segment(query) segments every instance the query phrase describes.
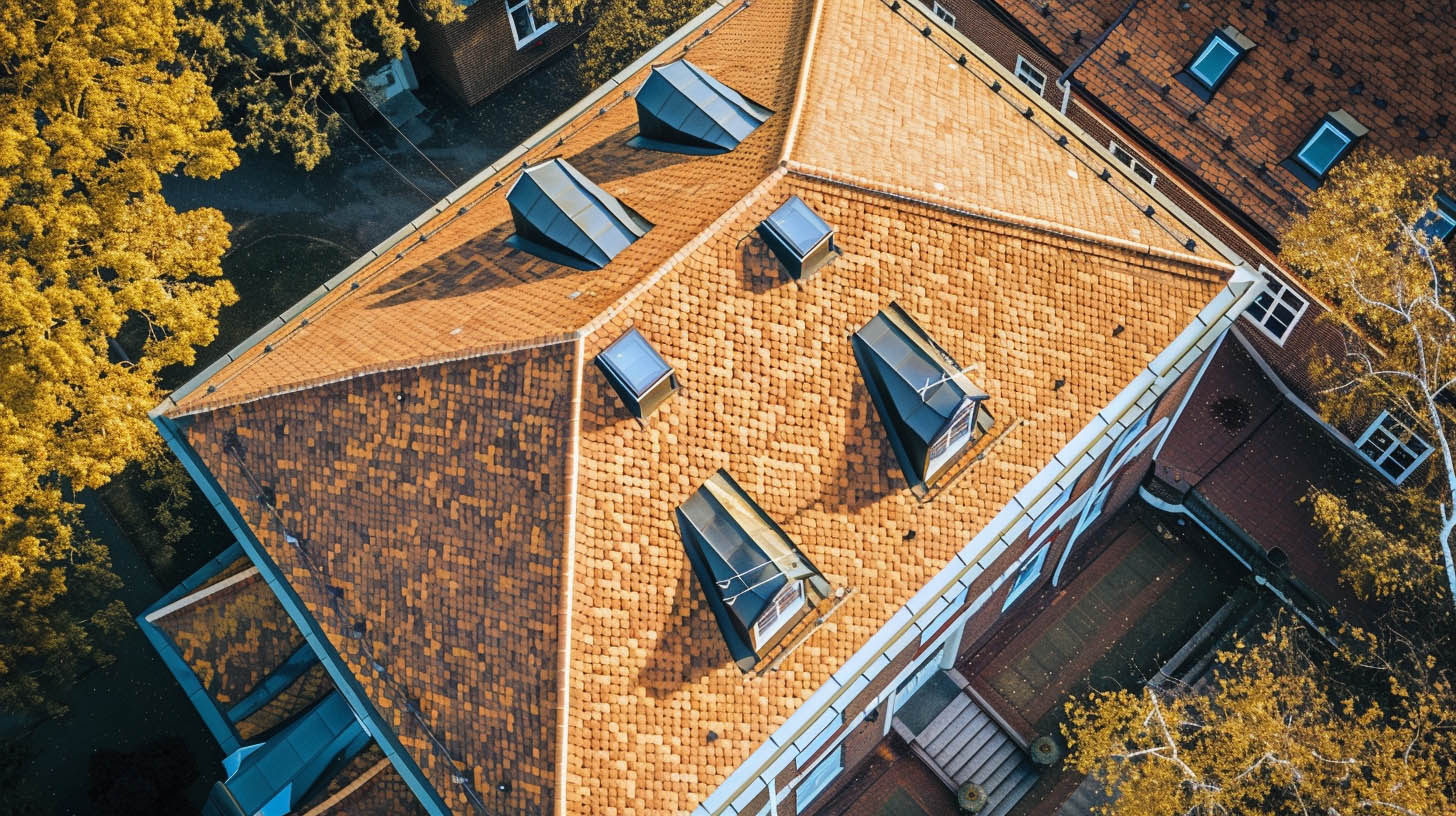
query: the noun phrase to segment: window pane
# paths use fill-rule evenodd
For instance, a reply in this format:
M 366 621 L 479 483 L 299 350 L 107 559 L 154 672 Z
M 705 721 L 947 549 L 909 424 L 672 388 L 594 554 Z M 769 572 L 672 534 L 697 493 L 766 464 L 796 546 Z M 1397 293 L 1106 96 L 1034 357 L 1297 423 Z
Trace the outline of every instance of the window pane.
M 1323 175 L 1350 143 L 1350 139 L 1329 122 L 1323 122 L 1316 132 L 1305 144 L 1298 153 L 1299 160 L 1319 175 Z
M 529 2 L 511 9 L 511 16 L 517 39 L 524 39 L 535 33 L 536 27 Z
M 1215 85 L 1225 75 L 1238 53 L 1236 49 L 1221 38 L 1215 37 L 1190 67 L 1190 72 L 1209 86 Z
M 1269 308 L 1273 301 L 1271 294 L 1267 291 L 1258 295 L 1255 300 L 1247 308 L 1247 312 L 1257 320 L 1262 321 L 1265 317 Z

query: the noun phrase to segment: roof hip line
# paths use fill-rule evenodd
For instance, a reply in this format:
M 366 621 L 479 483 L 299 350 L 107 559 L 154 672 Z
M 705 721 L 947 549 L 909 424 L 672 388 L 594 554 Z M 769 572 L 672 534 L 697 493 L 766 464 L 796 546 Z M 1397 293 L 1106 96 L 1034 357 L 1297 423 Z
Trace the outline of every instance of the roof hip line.
M 794 102 L 791 113 L 781 152 L 780 166 L 786 164 L 790 161 L 807 95 L 807 88 L 823 6 L 823 0 L 815 0 L 806 37 L 805 48 L 800 64 Z
M 571 624 L 573 612 L 574 580 L 579 473 L 585 343 L 585 335 L 578 334 L 575 343 L 571 392 L 570 446 L 567 465 L 565 536 L 562 579 L 562 600 L 559 611 L 558 633 L 560 638 L 557 653 L 558 666 L 557 713 L 557 750 L 555 776 L 556 783 L 554 813 L 563 816 L 569 811 L 566 792 L 569 749 L 571 658 Z
M 1227 260 L 1210 258 L 1168 250 L 1053 222 L 962 202 L 951 198 L 887 184 L 794 161 L 787 161 L 785 170 L 794 175 L 900 201 L 919 204 L 957 215 L 1023 228 L 1093 244 L 1097 244 L 1158 259 L 1205 269 L 1223 276 L 1227 274 L 1236 266 Z

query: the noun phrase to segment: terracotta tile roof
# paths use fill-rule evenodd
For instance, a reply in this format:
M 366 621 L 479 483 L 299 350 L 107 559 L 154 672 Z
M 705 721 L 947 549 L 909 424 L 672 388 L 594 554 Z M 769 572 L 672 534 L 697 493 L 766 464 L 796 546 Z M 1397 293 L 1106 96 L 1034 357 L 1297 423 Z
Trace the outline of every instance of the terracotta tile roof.
M 305 644 L 304 638 L 263 579 L 255 572 L 250 575 L 185 606 L 154 618 L 152 622 L 172 641 L 182 659 L 194 673 L 205 690 L 224 708 L 239 701 Z M 250 567 L 244 557 L 218 574 L 226 578 Z M 222 578 L 215 578 L 197 591 L 217 584 Z
M 355 756 L 309 799 L 298 806 L 294 812 L 300 816 L 411 816 L 426 812 L 376 744 L 372 744 Z
M 1449 80 L 1456 70 L 1456 49 L 1452 49 L 1451 21 L 1456 9 L 1449 0 L 1371 0 L 1335 13 L 1324 3 L 1194 3 L 1180 10 L 1178 0 L 1143 0 L 1075 75 L 1088 91 L 1270 232 L 1278 232 L 1288 214 L 1305 200 L 1311 189 L 1278 164 L 1294 153 L 1325 114 L 1342 108 L 1371 131 L 1364 141 L 1399 156 L 1456 153 L 1456 86 Z M 1042 17 L 1037 1 L 1002 0 L 1004 6 L 1055 50 L 1068 47 L 1068 32 L 1081 27 L 1088 45 L 1100 28 L 1086 29 L 1088 17 L 1111 19 L 1119 12 L 1122 0 L 1048 0 L 1049 16 Z M 1214 30 L 1230 24 L 1255 43 L 1206 104 L 1175 78 Z
M 871 0 L 825 0 L 812 16 L 803 0 L 756 0 L 690 50 L 694 63 L 778 113 L 730 155 L 704 158 L 623 150 L 633 132 L 630 104 L 582 114 L 581 131 L 559 148 L 585 174 L 659 225 L 603 269 L 586 274 L 528 261 L 502 244 L 509 225 L 499 194 L 444 227 L 397 266 L 327 296 L 257 349 L 247 351 L 174 407 L 190 442 L 449 807 L 469 812 L 454 774 L 407 708 L 414 704 L 493 806 L 508 812 L 552 811 L 559 795 L 572 813 L 682 813 L 702 800 L 1185 326 L 1231 273 L 1230 265 L 1161 231 L 1170 216 L 1123 197 L 1058 144 L 1050 113 L 1038 110 L 1031 125 L 1006 100 L 1027 104 L 1015 86 L 992 92 L 987 65 L 962 66 L 887 5 Z M 672 510 L 718 468 L 726 468 L 834 583 L 857 592 L 774 673 L 747 678 L 732 664 L 683 552 Z M 930 503 L 918 504 L 905 489 L 850 350 L 848 336 L 895 299 L 991 393 L 990 409 L 1008 433 L 982 461 Z M 676 368 L 682 389 L 642 425 L 630 417 L 590 358 L 632 325 Z M 803 283 L 790 283 L 752 228 L 793 193 L 835 227 L 843 255 Z M 792 121 L 799 124 L 786 166 L 778 163 Z M 512 791 L 497 805 L 494 786 L 505 779 Z M 880 78 L 907 74 L 897 89 Z

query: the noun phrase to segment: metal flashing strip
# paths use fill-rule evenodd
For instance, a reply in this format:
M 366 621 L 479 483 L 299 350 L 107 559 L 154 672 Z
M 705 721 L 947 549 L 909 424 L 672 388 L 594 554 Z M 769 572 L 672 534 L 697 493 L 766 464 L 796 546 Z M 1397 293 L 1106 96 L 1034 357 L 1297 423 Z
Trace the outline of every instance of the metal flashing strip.
M 228 718 L 211 694 L 204 689 L 192 668 L 186 664 L 168 636 L 152 622 L 158 611 L 195 592 L 198 587 L 246 554 L 240 544 L 235 542 L 200 568 L 135 619 L 140 629 L 167 666 L 225 755 L 230 754 L 241 747 L 241 741 Z
M 158 619 L 206 598 L 215 593 L 233 586 L 258 574 L 258 568 L 254 566 L 213 584 L 146 614 L 144 619 L 151 624 Z
M 258 541 L 240 513 L 186 440 L 177 424 L 165 416 L 155 415 L 154 420 L 164 440 L 183 465 L 264 579 L 328 672 L 336 687 L 426 810 L 433 816 L 449 816 L 450 810 L 401 743 L 393 728 L 387 724 L 375 709 L 352 671 L 342 660 L 323 631 Z
M 1222 335 L 1257 293 L 1258 276 L 1246 266 L 1239 266 L 1234 275 L 1169 346 L 1144 369 L 1015 496 L 936 576 L 894 613 L 886 623 L 693 811 L 695 816 L 742 813 L 742 806 L 760 793 L 766 781 L 797 759 L 792 747 L 803 740 L 826 709 L 848 715 L 847 706 L 856 698 L 849 690 L 865 686 L 858 680 L 876 677 L 908 648 L 922 654 L 941 647 L 944 636 L 922 645 L 919 635 L 937 616 L 936 601 L 985 573 L 1032 521 L 1029 508 L 1040 505 L 1048 491 L 1095 461 L 1097 452 L 1112 444 L 1110 439 L 1150 405 Z M 978 610 L 991 597 L 991 588 L 946 623 L 952 623 Z

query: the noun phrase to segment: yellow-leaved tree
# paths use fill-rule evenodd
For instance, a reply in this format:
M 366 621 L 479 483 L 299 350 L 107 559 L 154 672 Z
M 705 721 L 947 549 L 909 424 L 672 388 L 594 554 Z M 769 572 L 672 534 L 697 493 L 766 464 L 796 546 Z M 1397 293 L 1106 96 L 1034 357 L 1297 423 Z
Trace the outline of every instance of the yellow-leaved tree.
M 178 172 L 210 178 L 236 165 L 233 138 L 217 127 L 219 115 L 204 76 L 179 64 L 171 0 L 0 0 L 0 276 L 0 710 L 55 710 L 54 694 L 88 661 L 102 658 L 91 635 L 126 620 L 119 603 L 104 603 L 114 583 L 104 549 L 75 530 L 74 492 L 103 484 L 157 440 L 146 413 L 158 400 L 157 374 L 168 365 L 193 362 L 195 347 L 214 339 L 218 309 L 237 298 L 231 286 L 218 278 L 229 227 L 215 209 L 176 212 L 162 197 L 161 174 Z
M 340 128 L 340 115 L 326 95 L 352 90 L 364 92 L 362 71 L 400 56 L 403 49 L 419 47 L 413 31 L 400 20 L 398 0 L 335 0 L 326 3 L 315 0 L 178 0 L 181 50 L 189 63 L 209 78 L 228 121 L 245 146 L 291 154 L 297 164 L 309 170 L 330 153 L 330 140 Z M 464 12 L 457 0 L 412 0 L 412 6 L 427 20 L 446 24 L 463 19 Z
M 1373 638 L 1355 630 L 1346 631 L 1347 647 L 1330 651 L 1317 636 L 1288 621 L 1278 621 L 1263 638 L 1220 654 L 1213 682 L 1209 688 L 1100 692 L 1067 705 L 1069 720 L 1063 727 L 1070 749 L 1068 761 L 1077 772 L 1096 775 L 1110 795 L 1100 811 L 1108 816 L 1223 816 L 1355 816 L 1362 813 L 1395 816 L 1441 816 L 1456 812 L 1456 734 L 1456 702 L 1447 663 L 1398 637 Z
M 1456 608 L 1456 460 L 1450 428 L 1456 385 L 1456 292 L 1450 243 L 1456 234 L 1442 240 L 1439 192 L 1456 190 L 1456 174 L 1447 160 L 1429 156 L 1400 159 L 1361 150 L 1336 166 L 1323 186 L 1310 197 L 1308 212 L 1294 218 L 1282 237 L 1281 258 L 1306 277 L 1307 285 L 1332 306 L 1327 320 L 1343 332 L 1344 344 L 1311 361 L 1314 377 L 1322 386 L 1318 409 L 1331 420 L 1371 421 L 1371 406 L 1390 407 L 1431 452 L 1425 479 L 1413 479 L 1418 496 L 1399 502 L 1435 509 L 1433 523 L 1424 523 L 1392 507 L 1363 509 L 1325 492 L 1314 497 L 1316 509 L 1327 527 L 1361 533 L 1347 537 L 1345 570 L 1357 590 L 1369 597 L 1387 597 L 1394 591 L 1427 589 L 1432 566 L 1444 573 L 1447 603 Z M 1377 527 L 1361 526 L 1375 512 Z

